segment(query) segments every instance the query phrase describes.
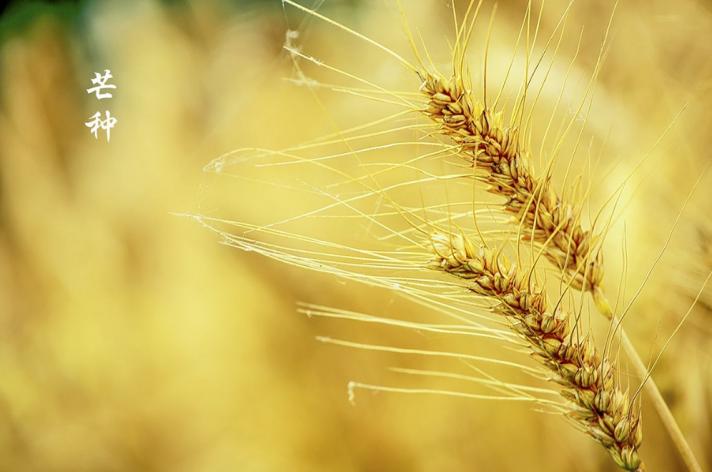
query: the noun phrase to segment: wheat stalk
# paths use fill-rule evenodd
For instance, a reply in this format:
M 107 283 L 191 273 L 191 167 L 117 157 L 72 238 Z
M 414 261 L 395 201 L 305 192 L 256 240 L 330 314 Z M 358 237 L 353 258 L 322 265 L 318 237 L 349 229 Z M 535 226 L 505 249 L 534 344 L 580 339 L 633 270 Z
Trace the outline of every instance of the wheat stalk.
M 574 328 L 569 315 L 560 310 L 552 311 L 548 308 L 545 294 L 542 290 L 528 285 L 526 274 L 521 273 L 503 257 L 483 247 L 476 248 L 465 236 L 436 233 L 431 238 L 434 257 L 432 267 L 468 281 L 467 288 L 473 292 L 498 301 L 492 310 L 510 320 L 512 329 L 523 338 L 538 360 L 550 371 L 553 380 L 562 386 L 561 395 L 575 405 L 569 416 L 587 433 L 606 448 L 618 466 L 629 471 L 643 471 L 644 466 L 638 452 L 642 439 L 639 411 L 631 406 L 627 394 L 616 385 L 612 363 L 598 355 L 591 339 L 587 337 L 574 342 Z

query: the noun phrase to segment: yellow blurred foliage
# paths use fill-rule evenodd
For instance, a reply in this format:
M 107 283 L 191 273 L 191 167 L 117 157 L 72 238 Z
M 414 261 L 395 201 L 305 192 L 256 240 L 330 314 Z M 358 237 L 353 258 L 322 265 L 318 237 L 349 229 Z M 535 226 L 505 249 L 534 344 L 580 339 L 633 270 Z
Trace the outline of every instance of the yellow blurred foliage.
M 466 351 L 468 339 L 453 341 L 349 322 L 310 319 L 296 312 L 296 302 L 305 301 L 357 310 L 417 314 L 424 311 L 379 290 L 310 273 L 221 245 L 215 235 L 181 214 L 196 212 L 254 221 L 269 221 L 308 207 L 305 201 L 286 200 L 280 191 L 202 172 L 203 166 L 222 153 L 241 146 L 282 148 L 331 131 L 333 116 L 349 116 L 339 126 L 371 119 L 369 108 L 348 108 L 354 101 L 331 93 L 317 101 L 308 89 L 283 80 L 293 76 L 292 64 L 281 49 L 287 29 L 300 23 L 278 6 L 228 7 L 219 2 L 193 2 L 171 7 L 155 2 L 90 3 L 86 8 L 88 30 L 77 34 L 44 16 L 2 45 L 0 147 L 0 471 L 317 471 L 614 470 L 605 454 L 561 418 L 540 414 L 526 404 L 421 396 L 361 393 L 355 405 L 348 403 L 346 385 L 353 377 L 388 384 L 390 366 L 427 367 L 436 361 L 387 353 L 368 353 L 317 343 L 315 335 L 330 334 L 394 345 L 428 343 Z M 651 147 L 650 163 L 638 173 L 625 212 L 631 293 L 642 279 L 709 154 L 712 13 L 705 2 L 622 2 L 614 22 L 613 42 L 595 95 L 590 134 L 608 142 L 603 162 L 622 161 L 611 177 L 617 183 Z M 709 414 L 711 348 L 708 335 L 689 345 L 672 344 L 669 356 L 685 355 L 683 371 L 668 359 L 660 373 L 696 450 L 712 465 Z M 670 250 L 669 270 L 655 276 L 637 304 L 633 332 L 642 347 L 653 339 L 660 346 L 688 305 L 659 303 L 656 287 L 668 283 L 679 252 L 686 252 L 699 224 L 709 221 L 709 180 L 702 184 Z M 389 78 L 392 74 L 366 45 L 312 20 L 305 28 L 310 55 Z M 568 21 L 572 32 L 560 51 L 568 59 L 575 51 L 579 28 L 592 28 L 574 65 L 582 76 L 591 71 L 612 7 L 611 1 L 575 5 Z M 350 18 L 363 30 L 406 50 L 395 9 L 372 1 L 357 7 L 328 6 L 330 16 Z M 445 52 L 452 22 L 446 1 L 406 2 L 412 21 Z M 646 411 L 644 453 L 655 471 L 682 467 L 652 411 Z M 106 105 L 119 120 L 109 143 L 94 139 L 83 125 L 90 115 Z M 527 3 L 516 1 L 501 4 L 499 50 L 506 51 Z M 113 100 L 98 102 L 84 92 L 94 71 L 110 67 L 117 87 Z M 551 29 L 566 5 L 554 1 L 545 9 L 544 26 Z M 689 329 L 711 329 L 710 313 L 700 309 Z M 684 104 L 688 107 L 661 145 L 652 146 Z M 703 269 L 681 285 L 695 292 L 706 274 Z M 674 387 L 682 376 L 689 381 L 690 403 Z M 610 243 L 613 253 L 621 253 L 622 224 Z M 591 197 L 600 204 L 613 189 L 602 185 Z M 668 312 L 648 314 L 663 304 Z

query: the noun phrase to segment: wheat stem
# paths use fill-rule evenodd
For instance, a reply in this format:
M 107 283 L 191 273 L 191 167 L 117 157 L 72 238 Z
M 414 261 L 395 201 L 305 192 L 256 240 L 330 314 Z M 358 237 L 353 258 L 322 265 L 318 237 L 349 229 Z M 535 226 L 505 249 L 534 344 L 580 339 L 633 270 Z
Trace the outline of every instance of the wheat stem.
M 620 336 L 623 347 L 637 374 L 644 383 L 644 387 L 660 418 L 667 430 L 680 455 L 688 469 L 693 472 L 702 472 L 702 469 L 678 424 L 656 384 L 650 376 L 648 368 L 642 361 L 635 347 L 625 331 L 620 327 Z M 615 315 L 608 300 L 599 288 L 592 294 L 597 310 L 617 327 L 621 322 Z

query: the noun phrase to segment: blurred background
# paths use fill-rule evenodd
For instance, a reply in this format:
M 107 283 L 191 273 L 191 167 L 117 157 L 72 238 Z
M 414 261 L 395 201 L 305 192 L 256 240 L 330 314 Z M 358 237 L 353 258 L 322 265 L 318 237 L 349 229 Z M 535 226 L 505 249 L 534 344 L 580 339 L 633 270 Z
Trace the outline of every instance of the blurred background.
M 315 471 L 616 470 L 603 450 L 560 418 L 535 412 L 531 405 L 418 395 L 362 394 L 352 406 L 345 387 L 350 379 L 392 384 L 388 366 L 428 367 L 430 361 L 330 346 L 314 341 L 316 335 L 327 334 L 396 345 L 417 341 L 434 348 L 452 340 L 341 321 L 310 319 L 296 312 L 296 302 L 304 301 L 368 312 L 385 308 L 417 318 L 419 309 L 388 292 L 291 267 L 221 245 L 215 234 L 179 214 L 197 212 L 248 221 L 264 221 L 304 211 L 304 203 L 272 189 L 202 171 L 216 156 L 244 146 L 283 148 L 332 132 L 333 116 L 349 116 L 339 126 L 373 119 L 369 106 L 354 107 L 353 97 L 315 92 L 283 79 L 295 77 L 294 65 L 282 48 L 287 30 L 298 30 L 307 53 L 359 73 L 397 80 L 404 72 L 385 55 L 274 0 L 86 1 L 56 2 L 17 1 L 6 7 L 0 20 L 0 471 Z M 644 156 L 622 210 L 630 296 L 664 245 L 677 215 L 682 215 L 664 257 L 633 307 L 632 335 L 646 356 L 658 349 L 690 305 L 712 265 L 711 179 L 703 177 L 687 206 L 682 206 L 711 157 L 712 5 L 706 0 L 629 0 L 618 4 L 605 64 L 595 90 L 588 132 L 602 143 L 601 162 L 626 176 Z M 708 289 L 665 355 L 655 376 L 707 471 L 712 467 L 712 294 Z M 614 4 L 606 0 L 574 4 L 567 24 L 570 30 L 560 48 L 564 66 L 573 58 L 574 76 L 591 74 Z M 408 54 L 394 1 L 326 0 L 319 10 Z M 444 52 L 453 35 L 449 0 L 405 1 L 410 23 Z M 654 413 L 646 409 L 643 454 L 651 470 L 684 470 Z M 527 2 L 499 1 L 493 50 L 510 51 Z M 84 124 L 97 111 L 109 110 L 117 120 L 109 141 L 94 138 Z M 95 72 L 112 72 L 113 99 L 99 101 L 87 92 Z M 551 0 L 543 11 L 543 27 L 552 30 L 567 3 Z M 615 189 L 603 180 L 591 196 L 595 208 Z M 612 288 L 624 268 L 611 262 Z M 622 238 L 613 237 L 610 253 L 621 254 Z M 414 379 L 410 385 L 428 386 L 428 379 Z M 579 55 L 575 55 L 580 30 L 584 30 Z

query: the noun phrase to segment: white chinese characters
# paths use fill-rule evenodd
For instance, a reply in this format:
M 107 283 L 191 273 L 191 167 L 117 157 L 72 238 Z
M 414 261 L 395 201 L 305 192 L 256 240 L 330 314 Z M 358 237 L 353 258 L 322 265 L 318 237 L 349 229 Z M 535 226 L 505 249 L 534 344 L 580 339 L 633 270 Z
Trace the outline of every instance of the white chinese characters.
M 111 98 L 114 96 L 109 92 L 102 92 L 102 90 L 107 89 L 116 89 L 116 86 L 112 84 L 107 84 L 107 81 L 113 77 L 110 70 L 106 69 L 103 76 L 97 72 L 95 74 L 95 78 L 90 81 L 96 86 L 87 89 L 87 93 L 90 94 L 95 93 L 97 98 L 97 99 L 101 100 L 107 98 Z
M 114 127 L 118 120 L 114 117 L 109 114 L 111 113 L 107 110 L 105 113 L 105 119 L 102 119 L 101 112 L 97 112 L 92 116 L 91 120 L 85 123 L 85 126 L 89 127 L 91 132 L 97 140 L 99 128 L 106 131 L 107 142 L 110 142 L 110 130 Z
M 110 142 L 111 129 L 115 126 L 118 121 L 116 117 L 111 116 L 110 111 L 105 109 L 103 119 L 101 111 L 97 111 L 85 124 L 86 127 L 90 128 L 90 132 L 94 135 L 95 139 L 99 140 L 99 130 L 105 131 L 107 142 Z M 88 94 L 95 94 L 97 99 L 101 100 L 114 97 L 109 90 L 113 90 L 117 88 L 114 84 L 106 83 L 113 77 L 109 69 L 105 69 L 104 74 L 95 72 L 95 78 L 90 80 L 94 86 L 87 89 Z

